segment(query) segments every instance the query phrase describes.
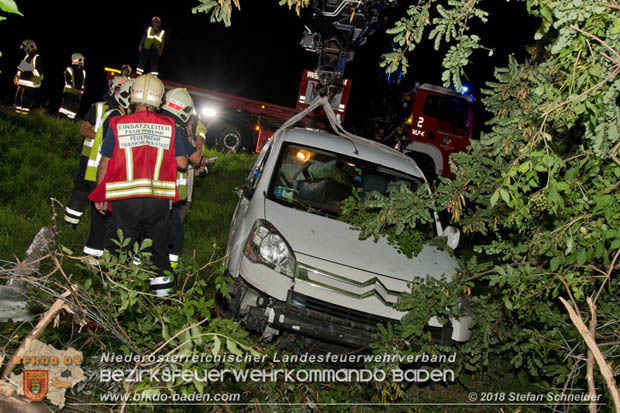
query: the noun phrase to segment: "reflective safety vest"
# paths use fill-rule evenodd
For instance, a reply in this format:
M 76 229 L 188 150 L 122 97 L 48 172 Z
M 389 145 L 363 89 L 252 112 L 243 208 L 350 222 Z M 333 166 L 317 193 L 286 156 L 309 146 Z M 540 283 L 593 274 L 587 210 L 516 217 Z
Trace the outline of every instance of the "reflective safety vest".
M 110 121 L 109 126 L 113 132 L 115 139 L 115 146 L 113 155 L 109 162 L 105 176 L 100 184 L 89 196 L 92 201 L 99 202 L 133 198 L 148 197 L 170 199 L 176 202 L 179 198 L 176 189 L 176 177 L 177 167 L 174 144 L 175 138 L 175 128 L 174 121 L 170 117 L 151 112 L 144 111 L 116 117 Z
M 69 74 L 71 78 L 71 83 L 68 84 L 66 74 L 65 77 L 65 83 L 63 93 L 69 93 L 82 95 L 85 89 L 85 85 L 86 71 L 82 68 L 82 72 L 83 78 L 81 87 L 78 93 L 73 90 L 76 86 L 75 78 L 72 66 L 68 66 L 64 71 Z
M 101 126 L 97 129 L 96 134 L 94 139 L 90 140 L 92 146 L 90 150 L 89 158 L 85 174 L 85 180 L 89 181 L 96 182 L 97 169 L 101 159 L 100 149 L 103 141 L 103 136 L 104 130 L 103 125 L 110 116 L 115 116 L 122 115 L 121 110 L 117 107 L 110 109 L 103 115 L 101 122 Z
M 96 122 L 93 129 L 95 133 L 99 130 L 103 123 L 103 118 L 104 113 L 110 108 L 106 102 L 95 102 L 96 108 Z M 91 152 L 91 148 L 93 147 L 94 139 L 84 138 L 83 145 L 81 155 L 84 156 L 89 157 Z
M 151 25 L 147 30 L 147 34 L 143 44 L 143 49 L 151 49 L 153 43 L 158 51 L 161 49 L 161 45 L 164 37 L 165 32 L 162 28 L 159 33 L 160 34 L 156 34 Z
M 37 61 L 39 57 L 38 53 L 37 55 L 31 56 L 27 54 L 22 61 L 33 66 L 33 71 L 24 71 L 18 70 L 18 85 L 23 86 L 35 88 L 40 88 L 44 75 L 38 71 L 37 66 Z

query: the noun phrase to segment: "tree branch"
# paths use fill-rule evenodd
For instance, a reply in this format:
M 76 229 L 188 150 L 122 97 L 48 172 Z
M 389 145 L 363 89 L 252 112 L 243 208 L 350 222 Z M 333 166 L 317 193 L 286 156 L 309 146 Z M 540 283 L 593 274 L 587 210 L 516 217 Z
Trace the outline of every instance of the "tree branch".
M 620 413 L 620 397 L 611 367 L 607 363 L 604 357 L 591 334 L 581 318 L 577 314 L 571 306 L 563 297 L 558 297 L 567 310 L 573 323 L 591 351 L 606 382 L 613 401 L 616 413 Z M 588 297 L 588 304 L 592 304 L 592 300 Z

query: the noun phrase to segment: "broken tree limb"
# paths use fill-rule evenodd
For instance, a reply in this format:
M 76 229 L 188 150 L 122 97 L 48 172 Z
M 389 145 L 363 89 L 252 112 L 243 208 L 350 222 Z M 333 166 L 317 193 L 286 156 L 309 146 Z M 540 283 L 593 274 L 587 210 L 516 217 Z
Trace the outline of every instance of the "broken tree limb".
M 612 370 L 608 364 L 590 332 L 583 321 L 569 303 L 562 297 L 559 297 L 560 300 L 567 310 L 572 321 L 588 347 L 592 352 L 601 373 L 604 378 L 613 400 L 615 412 L 620 413 L 620 397 L 617 385 L 616 384 Z M 588 304 L 593 307 L 591 298 L 588 296 Z
M 594 379 L 594 355 L 591 349 L 589 349 L 587 359 L 587 371 L 586 376 L 588 384 L 590 399 L 590 403 L 589 407 L 590 413 L 597 413 L 596 394 L 596 389 Z M 588 302 L 590 308 L 591 316 L 589 327 L 590 336 L 595 337 L 596 327 L 597 323 L 596 306 L 589 297 Z
M 5 271 L 10 277 L 6 285 L 0 286 L 0 321 L 9 321 L 7 320 L 20 321 L 29 320 L 31 316 L 28 311 L 27 304 L 27 298 L 25 293 L 26 287 L 26 278 L 37 272 L 43 258 L 50 254 L 47 254 L 49 245 L 54 242 L 55 234 L 49 227 L 42 227 L 33 240 L 26 252 L 26 258 L 9 271 Z
M 67 290 L 62 296 L 55 301 L 50 308 L 42 317 L 34 328 L 24 339 L 12 358 L 10 358 L 2 374 L 2 379 L 6 380 L 15 367 L 15 358 L 23 356 L 26 350 L 32 341 L 39 338 L 46 327 L 66 305 L 66 302 L 64 298 L 70 295 L 71 291 Z

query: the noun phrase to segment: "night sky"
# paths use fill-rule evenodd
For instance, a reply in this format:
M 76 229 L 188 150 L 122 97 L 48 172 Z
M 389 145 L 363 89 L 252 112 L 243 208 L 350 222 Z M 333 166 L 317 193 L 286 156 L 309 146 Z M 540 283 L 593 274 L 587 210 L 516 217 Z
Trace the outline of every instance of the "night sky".
M 32 39 L 37 43 L 44 65 L 45 80 L 38 99 L 51 111 L 56 111 L 60 103 L 63 85 L 62 75 L 72 53 L 79 52 L 86 56 L 87 86 L 79 115 L 83 115 L 90 104 L 100 99 L 106 88 L 104 66 L 119 67 L 126 62 L 135 69 L 138 57 L 138 43 L 152 16 L 158 15 L 167 34 L 166 44 L 160 67 L 160 78 L 277 104 L 293 107 L 303 69 L 316 67 L 317 55 L 303 50 L 299 45 L 305 22 L 285 7 L 280 7 L 277 0 L 242 1 L 242 10 L 233 13 L 232 27 L 226 29 L 222 23 L 211 23 L 205 14 L 192 14 L 191 9 L 198 4 L 197 0 L 102 2 L 67 1 L 59 2 L 16 0 L 24 17 L 9 15 L 7 20 L 0 22 L 0 49 L 4 55 L 0 58 L 0 102 L 12 105 L 15 88 L 12 82 L 16 67 L 24 53 L 18 49 L 23 39 Z M 525 13 L 523 3 L 488 0 L 483 7 L 491 13 L 490 23 L 478 27 L 486 46 L 496 49 L 492 59 L 483 51 L 474 56 L 474 66 L 469 72 L 474 89 L 491 79 L 494 65 L 506 65 L 508 53 L 516 53 L 519 58 L 524 56 L 523 45 L 531 41 L 536 25 Z M 390 39 L 381 33 L 377 33 L 355 54 L 355 60 L 347 66 L 346 77 L 354 80 L 347 118 L 349 122 L 366 117 L 382 86 L 382 70 L 378 66 L 380 53 L 388 51 Z M 408 82 L 431 82 L 440 84 L 439 55 L 429 46 L 422 48 L 411 56 Z

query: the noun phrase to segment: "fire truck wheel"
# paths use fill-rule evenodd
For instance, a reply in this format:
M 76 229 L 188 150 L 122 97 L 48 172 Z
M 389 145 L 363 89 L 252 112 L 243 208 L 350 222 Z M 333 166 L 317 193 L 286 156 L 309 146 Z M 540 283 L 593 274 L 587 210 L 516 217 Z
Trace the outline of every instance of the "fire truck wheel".
M 417 152 L 410 152 L 406 154 L 413 159 L 424 174 L 427 180 L 431 185 L 435 181 L 437 177 L 435 165 L 434 160 L 427 155 Z
M 227 125 L 221 129 L 217 135 L 216 142 L 218 148 L 221 152 L 240 153 L 249 151 L 249 145 L 250 137 L 248 132 L 244 128 L 231 125 Z

